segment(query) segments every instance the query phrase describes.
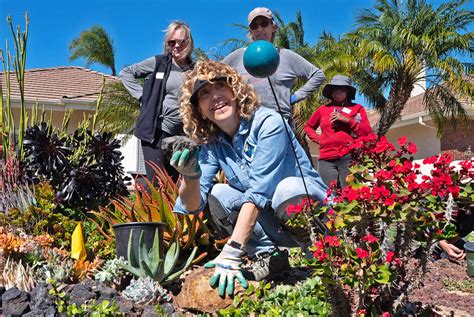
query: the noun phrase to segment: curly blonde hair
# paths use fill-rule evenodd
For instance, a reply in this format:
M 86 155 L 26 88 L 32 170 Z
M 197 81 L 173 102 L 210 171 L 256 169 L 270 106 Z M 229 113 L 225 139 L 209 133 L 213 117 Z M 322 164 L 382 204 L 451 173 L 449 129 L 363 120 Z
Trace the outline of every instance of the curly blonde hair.
M 180 114 L 183 121 L 184 131 L 188 137 L 192 139 L 199 144 L 203 144 L 212 141 L 220 130 L 218 126 L 211 121 L 203 118 L 199 106 L 191 103 L 191 97 L 193 93 L 195 82 L 198 80 L 205 80 L 210 83 L 214 83 L 216 79 L 225 78 L 226 83 L 232 90 L 236 101 L 237 109 L 240 118 L 249 119 L 260 104 L 254 88 L 245 81 L 232 67 L 218 62 L 207 60 L 199 60 L 196 64 L 193 70 L 187 73 L 185 82 L 183 86 L 180 104 Z

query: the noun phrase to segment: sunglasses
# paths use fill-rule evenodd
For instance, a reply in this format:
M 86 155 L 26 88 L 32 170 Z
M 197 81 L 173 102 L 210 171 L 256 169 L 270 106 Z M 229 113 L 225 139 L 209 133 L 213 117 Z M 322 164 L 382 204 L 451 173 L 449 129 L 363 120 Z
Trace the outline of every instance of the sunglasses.
M 249 27 L 250 27 L 251 30 L 255 30 L 258 29 L 258 26 L 265 28 L 269 26 L 271 22 L 271 20 L 267 19 L 261 19 L 259 23 L 257 22 L 252 22 Z
M 177 45 L 182 46 L 187 44 L 187 40 L 185 39 L 181 39 L 183 40 L 171 40 L 167 41 L 168 46 L 171 47 L 175 47 Z

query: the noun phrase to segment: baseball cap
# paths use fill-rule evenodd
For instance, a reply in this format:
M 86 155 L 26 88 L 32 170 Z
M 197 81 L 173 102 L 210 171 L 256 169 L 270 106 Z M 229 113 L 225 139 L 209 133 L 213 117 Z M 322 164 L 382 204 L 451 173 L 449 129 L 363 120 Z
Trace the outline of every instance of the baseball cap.
M 248 23 L 249 27 L 251 23 L 256 17 L 260 16 L 263 16 L 269 19 L 273 20 L 273 15 L 271 10 L 267 8 L 263 7 L 257 7 L 250 12 L 248 16 Z

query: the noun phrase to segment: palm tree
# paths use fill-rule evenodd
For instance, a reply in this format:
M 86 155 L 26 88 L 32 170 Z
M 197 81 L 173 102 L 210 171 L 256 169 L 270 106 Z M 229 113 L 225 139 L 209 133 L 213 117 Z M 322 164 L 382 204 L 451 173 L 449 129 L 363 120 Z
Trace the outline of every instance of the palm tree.
M 116 77 L 115 59 L 113 41 L 104 28 L 96 24 L 89 29 L 82 31 L 78 38 L 75 39 L 70 43 L 69 48 L 71 54 L 69 58 L 71 62 L 80 58 L 85 59 L 85 63 L 86 67 L 94 63 L 98 63 L 111 69 L 112 75 Z
M 120 81 L 114 81 L 112 82 L 106 83 L 104 90 L 103 97 L 97 119 L 99 124 L 103 130 L 110 132 L 114 135 L 121 134 L 125 135 L 122 141 L 125 142 L 130 137 L 133 130 L 140 111 L 140 102 L 132 97 Z
M 414 88 L 423 79 L 427 84 L 423 102 L 425 107 L 431 114 L 438 128 L 438 133 L 442 133 L 442 128 L 449 118 L 453 119 L 460 118 L 463 122 L 467 121 L 466 114 L 459 97 L 465 98 L 468 103 L 472 102 L 473 90 L 473 68 L 472 57 L 474 52 L 473 33 L 465 31 L 473 20 L 473 11 L 461 8 L 465 0 L 452 0 L 435 8 L 424 0 L 378 0 L 373 9 L 362 10 L 357 17 L 356 30 L 350 33 L 338 43 L 338 47 L 353 57 L 344 62 L 360 90 L 382 115 L 377 126 L 377 135 L 385 135 L 392 124 L 398 119 Z M 469 62 L 463 62 L 461 58 L 468 56 Z M 383 95 L 386 90 L 390 91 L 387 98 Z

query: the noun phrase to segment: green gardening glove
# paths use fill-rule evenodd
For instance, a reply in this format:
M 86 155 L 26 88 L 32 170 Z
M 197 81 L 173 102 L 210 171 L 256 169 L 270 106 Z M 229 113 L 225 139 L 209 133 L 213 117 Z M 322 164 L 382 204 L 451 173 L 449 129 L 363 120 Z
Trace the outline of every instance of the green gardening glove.
M 181 151 L 176 151 L 172 156 L 170 161 L 170 165 L 174 167 L 180 174 L 187 178 L 195 179 L 201 177 L 201 171 L 198 159 L 199 157 L 199 153 L 198 148 L 192 152 L 188 149 L 184 149 Z
M 215 268 L 214 274 L 210 277 L 210 284 L 212 288 L 218 286 L 218 293 L 220 296 L 224 296 L 225 292 L 230 296 L 234 294 L 234 281 L 237 279 L 244 289 L 248 287 L 248 283 L 241 271 L 242 257 L 245 252 L 226 244 L 219 255 L 212 261 L 205 264 L 204 268 Z

